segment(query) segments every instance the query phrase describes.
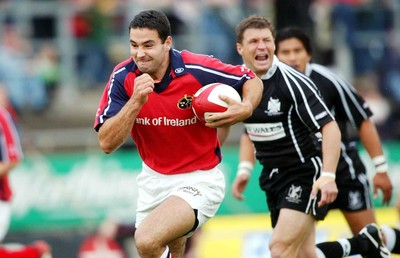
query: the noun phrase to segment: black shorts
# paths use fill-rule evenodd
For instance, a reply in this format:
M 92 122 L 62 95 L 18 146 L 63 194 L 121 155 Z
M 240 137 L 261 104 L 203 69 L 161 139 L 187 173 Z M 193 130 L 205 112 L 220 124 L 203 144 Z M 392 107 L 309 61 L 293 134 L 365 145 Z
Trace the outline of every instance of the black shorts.
M 310 158 L 304 163 L 291 167 L 269 168 L 264 166 L 259 179 L 260 187 L 266 194 L 268 207 L 271 215 L 271 219 L 272 227 L 275 227 L 279 216 L 280 209 L 285 208 L 299 211 L 308 214 L 312 214 L 316 220 L 323 220 L 328 212 L 328 205 L 318 208 L 318 201 L 320 198 L 320 193 L 318 194 L 317 199 L 312 199 L 311 194 L 313 183 L 319 175 L 321 170 L 321 160 L 318 156 Z
M 341 158 L 338 165 L 338 169 L 336 173 L 336 182 L 339 192 L 335 201 L 329 205 L 329 210 L 334 209 L 338 209 L 351 212 L 366 210 L 372 207 L 372 203 L 369 183 L 365 168 L 358 154 L 357 150 L 346 152 L 347 156 L 346 159 Z
M 372 208 L 372 203 L 369 184 L 367 175 L 364 173 L 358 173 L 352 178 L 347 174 L 343 174 L 341 173 L 336 176 L 336 184 L 339 190 L 338 195 L 336 199 L 333 203 L 329 204 L 329 210 L 338 209 L 343 211 L 347 211 L 352 212 L 366 210 Z

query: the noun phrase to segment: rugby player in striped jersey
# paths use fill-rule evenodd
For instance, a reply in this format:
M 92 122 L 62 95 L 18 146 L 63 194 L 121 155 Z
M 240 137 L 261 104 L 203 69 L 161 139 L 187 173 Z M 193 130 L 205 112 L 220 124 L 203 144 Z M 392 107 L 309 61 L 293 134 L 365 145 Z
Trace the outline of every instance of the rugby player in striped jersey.
M 357 235 L 367 224 L 376 223 L 373 205 L 370 195 L 370 187 L 366 169 L 359 155 L 357 141 L 361 141 L 375 166 L 375 173 L 373 179 L 373 192 L 376 197 L 379 189 L 383 196 L 383 205 L 388 205 L 391 199 L 393 187 L 387 172 L 388 166 L 384 155 L 380 138 L 372 117 L 372 113 L 366 101 L 360 96 L 349 82 L 329 69 L 321 65 L 311 62 L 312 56 L 312 47 L 308 35 L 298 27 L 288 27 L 278 32 L 276 38 L 276 53 L 280 60 L 294 67 L 312 79 L 315 83 L 329 108 L 334 115 L 342 133 L 341 155 L 339 161 L 336 181 L 339 191 L 338 196 L 334 203 L 329 205 L 329 209 L 339 209 L 344 216 L 353 234 Z M 383 225 L 382 229 L 384 233 L 387 247 L 394 253 L 400 253 L 400 242 L 396 240 L 400 235 L 400 230 Z M 343 250 L 351 251 L 342 255 L 346 256 L 357 253 L 357 247 L 347 248 L 353 240 L 339 242 L 343 245 Z M 326 245 L 320 243 L 319 247 L 332 255 L 332 244 Z M 369 231 L 378 231 L 370 225 L 362 232 L 361 236 L 367 235 Z M 380 257 L 382 256 L 369 254 L 368 257 Z
M 268 19 L 260 16 L 250 16 L 239 23 L 236 29 L 237 43 L 237 51 L 242 57 L 244 65 L 254 71 L 262 80 L 264 84 L 264 89 L 261 101 L 251 117 L 244 121 L 245 131 L 244 137 L 251 140 L 249 148 L 240 148 L 241 159 L 239 172 L 232 189 L 235 197 L 240 198 L 243 190 L 249 179 L 247 171 L 251 168 L 254 161 L 254 148 L 256 157 L 263 167 L 259 180 L 260 185 L 267 198 L 267 203 L 271 216 L 273 230 L 269 245 L 270 252 L 272 257 L 304 257 L 313 258 L 317 257 L 315 249 L 315 233 L 316 221 L 323 220 L 327 213 L 328 205 L 334 201 L 337 195 L 337 189 L 335 181 L 335 174 L 340 152 L 340 130 L 335 120 L 310 79 L 300 72 L 278 60 L 275 55 L 274 30 Z M 316 132 L 321 132 L 323 140 L 322 150 L 314 140 Z M 250 156 L 250 161 L 244 156 Z

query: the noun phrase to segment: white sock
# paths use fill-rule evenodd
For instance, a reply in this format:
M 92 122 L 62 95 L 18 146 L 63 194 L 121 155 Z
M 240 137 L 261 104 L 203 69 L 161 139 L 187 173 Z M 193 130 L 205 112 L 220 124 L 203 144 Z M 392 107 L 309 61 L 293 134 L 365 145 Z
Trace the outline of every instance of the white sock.
M 340 239 L 336 241 L 342 246 L 343 252 L 343 257 L 345 257 L 349 255 L 351 250 L 351 246 L 349 241 L 347 240 L 349 239 Z
M 326 258 L 325 254 L 317 247 L 316 246 L 316 250 L 317 258 Z
M 170 258 L 171 256 L 170 255 L 169 248 L 167 245 L 166 248 L 164 252 L 163 253 L 160 258 Z
M 383 233 L 385 240 L 385 244 L 389 251 L 392 251 L 395 245 L 396 238 L 396 234 L 394 230 L 389 226 L 386 225 L 380 226 Z

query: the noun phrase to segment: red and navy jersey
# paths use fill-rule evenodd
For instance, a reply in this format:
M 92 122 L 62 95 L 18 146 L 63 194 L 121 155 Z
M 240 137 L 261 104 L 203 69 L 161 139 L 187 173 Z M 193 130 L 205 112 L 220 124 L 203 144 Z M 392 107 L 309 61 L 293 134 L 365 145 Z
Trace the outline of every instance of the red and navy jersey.
M 350 83 L 327 68 L 323 66 L 314 63 L 308 65 L 306 68 L 306 73 L 315 83 L 324 99 L 324 100 L 328 107 L 334 115 L 341 131 L 342 138 L 341 153 L 337 169 L 337 174 L 342 174 L 344 175 L 336 178 L 347 180 L 349 175 L 353 180 L 356 176 L 356 173 L 362 173 L 366 171 L 364 166 L 359 156 L 356 141 L 355 132 L 360 126 L 362 122 L 370 118 L 373 114 L 365 100 L 359 95 Z M 346 173 L 347 177 L 344 176 Z
M 335 119 L 323 101 L 315 85 L 308 77 L 280 61 L 274 56 L 273 64 L 266 74 L 261 78 L 264 85 L 263 95 L 260 103 L 254 112 L 252 116 L 244 121 L 246 132 L 251 140 L 253 141 L 256 152 L 256 158 L 262 163 L 264 167 L 273 168 L 296 166 L 304 163 L 308 158 L 321 155 L 320 149 L 313 133 L 317 131 L 325 124 Z
M 198 120 L 191 109 L 191 100 L 196 91 L 207 84 L 219 82 L 230 85 L 241 94 L 243 85 L 248 79 L 256 77 L 254 73 L 250 70 L 241 66 L 228 65 L 210 56 L 197 54 L 185 51 L 170 50 L 170 56 L 171 60 L 169 70 L 160 83 L 156 83 L 154 90 L 149 96 L 147 101 L 142 107 L 134 122 L 131 135 L 137 146 L 138 151 L 144 163 L 157 172 L 164 174 L 176 174 L 200 170 L 206 170 L 215 167 L 221 160 L 222 156 L 217 136 L 216 129 L 206 127 L 203 122 Z M 94 125 L 96 131 L 109 118 L 117 114 L 133 94 L 134 84 L 134 79 L 142 74 L 132 59 L 128 59 L 116 66 L 105 89 L 98 108 Z
M 6 109 L 0 107 L 0 163 L 6 163 L 12 161 L 19 161 L 23 158 L 22 150 L 18 133 L 10 114 Z M 6 201 L 10 200 L 12 196 L 12 192 L 9 184 L 8 175 L 6 174 L 0 177 L 0 200 Z

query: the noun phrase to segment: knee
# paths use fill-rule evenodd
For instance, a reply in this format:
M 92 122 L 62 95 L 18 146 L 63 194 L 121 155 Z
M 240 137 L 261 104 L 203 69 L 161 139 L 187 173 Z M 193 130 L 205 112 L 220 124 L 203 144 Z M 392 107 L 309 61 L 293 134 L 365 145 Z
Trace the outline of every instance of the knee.
M 137 229 L 134 236 L 135 242 L 136 247 L 140 255 L 143 256 L 148 257 L 146 256 L 150 255 L 155 251 L 160 249 L 161 248 L 154 238 L 149 235 L 151 234 L 146 234 L 146 232 L 140 231 L 142 230 Z
M 272 258 L 276 258 L 285 257 L 285 252 L 287 252 L 289 250 L 290 244 L 285 242 L 281 240 L 275 239 L 271 239 L 269 246 L 270 251 L 271 255 Z
M 272 258 L 291 257 L 303 257 L 312 258 L 316 257 L 315 250 L 315 246 L 312 246 L 311 250 L 309 247 L 305 246 L 300 247 L 300 243 L 295 241 L 288 241 L 281 239 L 271 239 L 271 241 L 269 245 L 270 252 Z

